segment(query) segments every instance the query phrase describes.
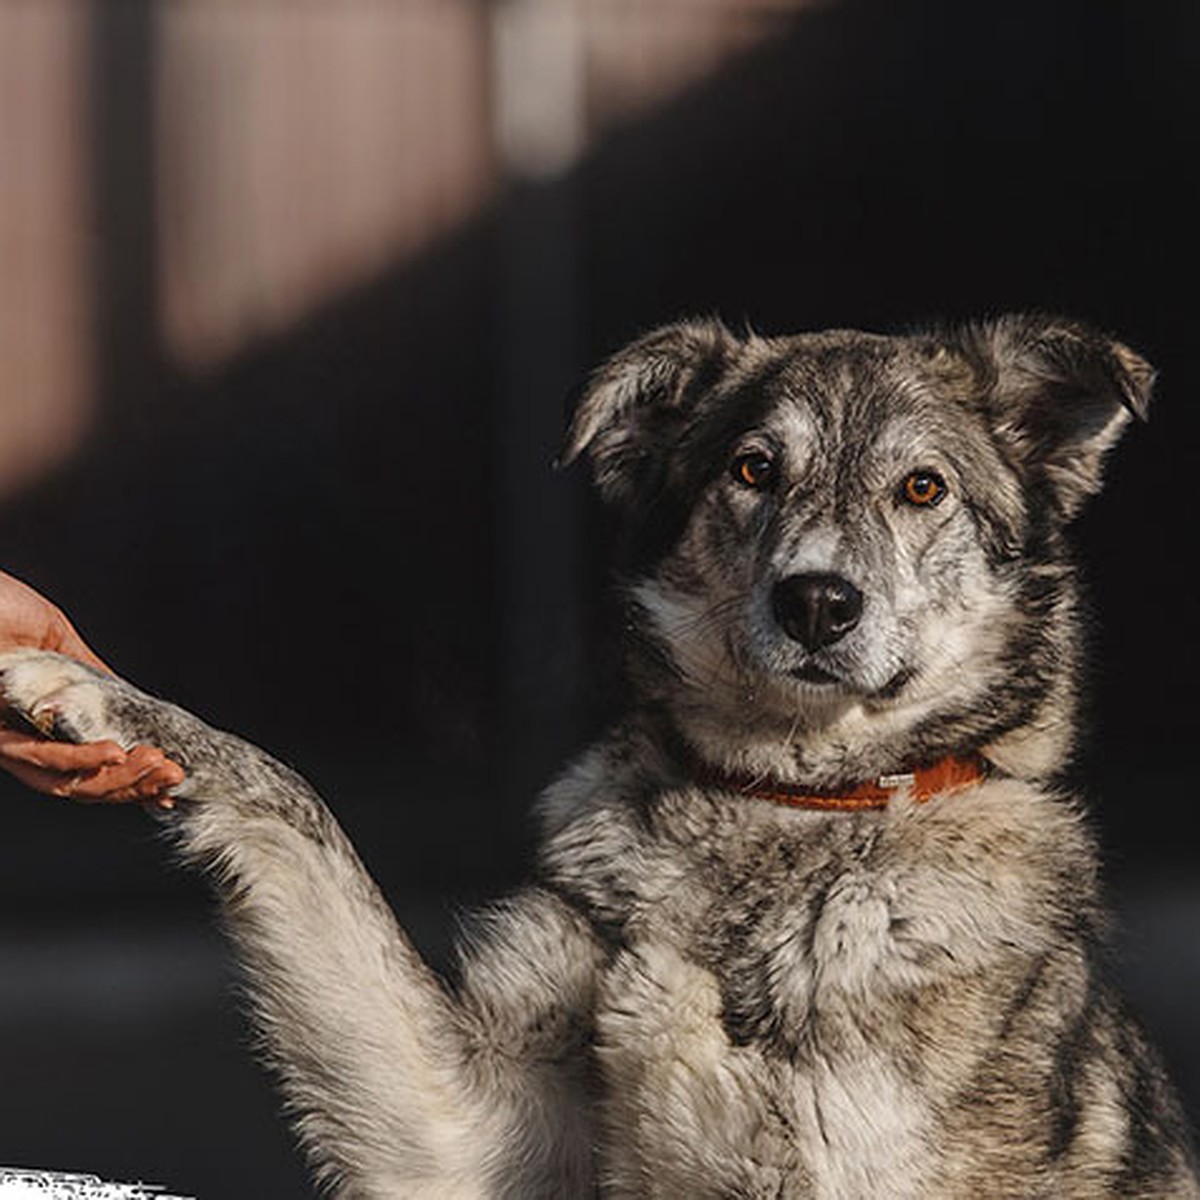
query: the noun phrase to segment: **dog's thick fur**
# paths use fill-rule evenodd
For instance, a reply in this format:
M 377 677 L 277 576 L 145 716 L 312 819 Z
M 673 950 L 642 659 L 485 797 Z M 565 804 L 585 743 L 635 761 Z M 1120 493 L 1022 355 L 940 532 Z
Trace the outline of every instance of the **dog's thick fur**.
M 1145 415 L 1153 372 L 1134 352 L 1071 321 L 1015 317 L 908 338 L 837 332 L 777 339 L 733 335 L 715 321 L 675 324 L 638 340 L 594 374 L 579 405 L 563 459 L 589 454 L 600 491 L 623 514 L 632 702 L 627 717 L 547 791 L 538 880 L 487 916 L 464 949 L 460 983 L 447 987 L 419 960 L 331 815 L 304 781 L 257 749 L 135 689 L 60 657 L 21 652 L 0 661 L 8 701 L 56 737 L 157 743 L 188 769 L 169 823 L 185 856 L 214 876 L 298 1133 L 320 1176 L 338 1197 L 575 1197 L 1066 1198 L 1199 1196 L 1184 1120 L 1159 1065 L 1100 973 L 1105 937 L 1094 846 L 1078 802 L 1060 789 L 1075 737 L 1079 656 L 1076 588 L 1063 530 L 1100 483 L 1102 460 L 1132 413 Z M 953 755 L 987 760 L 983 782 L 921 803 L 903 788 L 879 811 L 813 811 L 745 794 L 736 780 L 756 778 L 832 794 Z

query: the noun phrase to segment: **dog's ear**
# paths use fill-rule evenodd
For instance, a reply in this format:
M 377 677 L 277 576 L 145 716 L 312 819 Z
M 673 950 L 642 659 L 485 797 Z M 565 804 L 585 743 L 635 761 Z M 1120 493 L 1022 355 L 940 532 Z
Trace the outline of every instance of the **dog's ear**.
M 657 328 L 613 355 L 596 370 L 583 387 L 557 465 L 566 467 L 586 451 L 591 458 L 596 485 L 605 499 L 624 505 L 633 502 L 680 430 L 682 420 L 696 399 L 722 376 L 739 342 L 718 320 L 689 320 Z
M 1009 315 L 970 330 L 965 338 L 982 376 L 986 399 L 998 437 L 1012 450 L 1024 470 L 1043 474 L 1064 519 L 1073 518 L 1087 498 L 1101 489 L 1103 460 L 1133 416 L 1146 420 L 1155 373 L 1151 366 L 1128 347 L 1082 324 L 1068 320 L 1041 316 Z

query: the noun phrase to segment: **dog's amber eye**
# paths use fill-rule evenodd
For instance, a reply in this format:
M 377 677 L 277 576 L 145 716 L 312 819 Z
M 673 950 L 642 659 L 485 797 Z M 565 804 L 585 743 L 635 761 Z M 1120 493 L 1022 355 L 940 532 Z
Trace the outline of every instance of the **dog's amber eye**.
M 736 482 L 746 487 L 759 490 L 769 487 L 775 478 L 775 464 L 771 457 L 762 451 L 750 451 L 737 456 L 731 465 L 730 474 Z
M 946 495 L 947 487 L 943 479 L 935 472 L 928 470 L 916 470 L 908 474 L 903 481 L 901 488 L 902 498 L 909 504 L 920 507 L 929 507 L 937 505 Z

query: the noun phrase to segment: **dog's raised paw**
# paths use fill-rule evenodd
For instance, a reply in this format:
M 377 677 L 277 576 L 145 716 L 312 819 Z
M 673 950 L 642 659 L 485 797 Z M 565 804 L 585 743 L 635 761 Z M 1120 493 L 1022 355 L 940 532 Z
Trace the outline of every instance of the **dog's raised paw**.
M 114 736 L 106 718 L 106 689 L 117 683 L 96 670 L 71 658 L 51 652 L 21 649 L 0 654 L 0 699 L 10 720 L 15 715 L 43 735 L 59 741 L 83 742 L 103 740 Z

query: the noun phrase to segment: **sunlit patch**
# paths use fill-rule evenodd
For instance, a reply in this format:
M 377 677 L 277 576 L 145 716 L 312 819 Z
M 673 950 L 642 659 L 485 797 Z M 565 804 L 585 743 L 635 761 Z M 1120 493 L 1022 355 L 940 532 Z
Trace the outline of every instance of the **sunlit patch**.
M 94 1175 L 0 1167 L 0 1200 L 34 1200 L 38 1198 L 56 1200 L 189 1200 L 181 1196 L 169 1195 L 158 1185 L 139 1183 L 135 1184 L 107 1183 Z

